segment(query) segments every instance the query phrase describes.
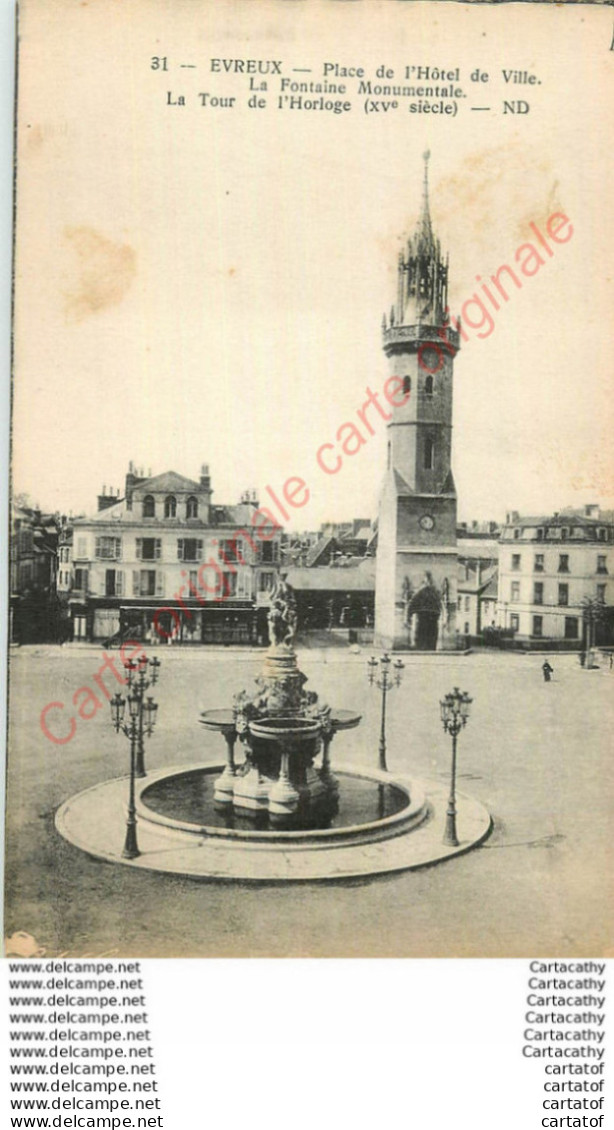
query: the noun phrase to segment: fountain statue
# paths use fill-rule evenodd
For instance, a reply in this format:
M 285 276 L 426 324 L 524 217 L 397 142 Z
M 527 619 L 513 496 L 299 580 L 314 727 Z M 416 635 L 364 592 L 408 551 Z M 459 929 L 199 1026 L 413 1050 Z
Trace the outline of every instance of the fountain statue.
M 282 573 L 272 593 L 268 621 L 270 645 L 265 656 L 262 673 L 255 681 L 257 689 L 250 693 L 244 690 L 235 696 L 231 720 L 227 711 L 204 711 L 200 720 L 207 728 L 221 731 L 227 740 L 227 763 L 215 786 L 216 806 L 244 813 L 263 814 L 273 828 L 306 828 L 327 826 L 338 807 L 338 783 L 330 769 L 330 745 L 335 732 L 358 725 L 361 717 L 349 711 L 332 712 L 330 707 L 320 702 L 316 693 L 305 689 L 307 678 L 299 669 L 294 644 L 297 621 L 296 602 L 293 590 Z M 239 766 L 235 764 L 234 750 L 237 737 L 245 749 L 245 761 Z M 314 764 L 321 753 L 322 761 L 317 769 Z

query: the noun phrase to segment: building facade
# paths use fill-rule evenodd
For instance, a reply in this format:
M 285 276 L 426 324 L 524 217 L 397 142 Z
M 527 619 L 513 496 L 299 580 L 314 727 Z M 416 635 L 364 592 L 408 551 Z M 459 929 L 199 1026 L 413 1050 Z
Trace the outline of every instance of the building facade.
M 597 506 L 586 506 L 583 511 L 572 510 L 543 517 L 523 517 L 515 512 L 509 514 L 500 541 L 499 578 L 497 613 L 499 626 L 511 630 L 515 639 L 537 647 L 549 642 L 580 648 L 608 642 L 614 598 L 614 523 L 612 514 L 602 514 Z
M 234 506 L 214 505 L 208 468 L 204 465 L 198 482 L 171 471 L 152 477 L 142 478 L 131 465 L 126 481 L 124 498 L 103 494 L 98 498 L 98 511 L 93 517 L 76 519 L 60 548 L 59 589 L 66 594 L 74 639 L 112 641 L 126 635 L 154 643 L 266 643 L 266 618 L 269 600 L 279 570 L 281 529 L 268 512 L 260 509 L 253 495 Z
M 387 428 L 387 467 L 379 506 L 375 621 L 375 640 L 381 647 L 430 650 L 456 646 L 457 570 L 456 525 L 457 500 L 451 465 L 453 371 L 460 333 L 445 323 L 448 300 L 448 264 L 433 233 L 429 208 L 427 170 L 429 154 L 425 154 L 424 188 L 421 214 L 415 234 L 399 257 L 397 300 L 383 326 L 383 346 L 398 393 Z
M 11 514 L 11 532 L 9 549 L 10 617 L 9 640 L 20 644 L 54 642 L 58 639 L 60 615 L 57 593 L 56 571 L 58 538 L 60 533 L 61 523 L 59 515 L 43 513 L 38 509 L 14 501 Z

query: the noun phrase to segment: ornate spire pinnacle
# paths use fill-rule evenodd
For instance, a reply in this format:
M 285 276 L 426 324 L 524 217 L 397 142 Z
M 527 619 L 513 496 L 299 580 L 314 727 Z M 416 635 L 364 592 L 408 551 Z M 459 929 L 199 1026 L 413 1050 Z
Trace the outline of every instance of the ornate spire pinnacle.
M 443 259 L 440 244 L 433 232 L 429 203 L 428 164 L 431 153 L 427 150 L 423 155 L 424 164 L 422 204 L 414 235 L 407 242 L 406 250 L 400 253 L 398 267 L 397 300 L 392 312 L 387 332 L 389 336 L 392 326 L 417 325 L 444 325 L 445 313 L 448 302 L 448 261 Z
M 429 202 L 428 165 L 430 157 L 430 151 L 426 150 L 423 155 L 424 165 L 423 184 L 422 207 L 416 230 L 416 246 L 423 251 L 430 250 L 434 242 L 431 222 Z

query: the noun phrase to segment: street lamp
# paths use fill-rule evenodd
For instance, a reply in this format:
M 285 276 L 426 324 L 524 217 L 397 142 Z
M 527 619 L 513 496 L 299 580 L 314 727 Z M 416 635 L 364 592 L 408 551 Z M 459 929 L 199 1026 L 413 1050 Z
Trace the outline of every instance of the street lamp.
M 150 697 L 145 705 L 138 690 L 133 688 L 127 699 L 129 722 L 124 723 L 126 700 L 118 692 L 110 701 L 112 721 L 116 732 L 122 731 L 128 738 L 130 742 L 129 796 L 127 814 L 126 833 L 122 857 L 133 860 L 140 855 L 137 841 L 136 822 L 135 783 L 139 725 L 144 716 L 148 734 L 152 732 L 155 721 L 156 705 Z
M 140 701 L 140 706 L 138 715 L 136 761 L 136 776 L 140 778 L 146 777 L 144 753 L 144 736 L 150 736 L 153 731 L 153 724 L 149 727 L 146 720 L 145 692 L 158 681 L 161 662 L 157 657 L 148 658 L 144 657 L 138 663 L 131 660 L 124 660 L 124 667 L 126 671 L 128 688 L 138 693 Z M 152 699 L 148 697 L 147 701 L 157 708 Z M 155 710 L 153 716 L 155 720 Z
M 372 656 L 368 662 L 368 676 L 369 684 L 377 686 L 382 692 L 382 706 L 379 748 L 379 769 L 387 772 L 386 755 L 386 697 L 389 690 L 400 686 L 404 664 L 399 658 L 393 664 L 390 656 L 386 652 L 379 660 Z M 379 665 L 379 674 L 376 673 Z
M 449 693 L 440 701 L 441 717 L 444 730 L 452 736 L 452 754 L 451 783 L 443 842 L 448 845 L 459 846 L 456 828 L 456 761 L 457 739 L 460 731 L 466 724 L 469 716 L 472 700 L 466 692 L 460 692 L 456 686 L 453 692 Z

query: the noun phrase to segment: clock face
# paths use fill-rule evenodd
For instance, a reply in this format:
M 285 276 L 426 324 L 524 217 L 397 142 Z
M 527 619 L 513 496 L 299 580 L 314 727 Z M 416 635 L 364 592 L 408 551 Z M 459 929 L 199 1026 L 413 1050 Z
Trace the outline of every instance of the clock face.
M 423 529 L 428 531 L 432 530 L 435 524 L 434 518 L 428 514 L 424 514 L 420 519 L 420 525 Z

